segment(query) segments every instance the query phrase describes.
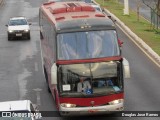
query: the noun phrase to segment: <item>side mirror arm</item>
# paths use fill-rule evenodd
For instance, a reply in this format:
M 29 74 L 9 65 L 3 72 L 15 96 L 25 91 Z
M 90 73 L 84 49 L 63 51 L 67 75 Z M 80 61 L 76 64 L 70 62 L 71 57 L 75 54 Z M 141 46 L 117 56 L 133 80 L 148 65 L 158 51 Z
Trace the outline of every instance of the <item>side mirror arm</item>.
M 118 43 L 121 48 L 124 42 L 119 39 L 118 38 Z

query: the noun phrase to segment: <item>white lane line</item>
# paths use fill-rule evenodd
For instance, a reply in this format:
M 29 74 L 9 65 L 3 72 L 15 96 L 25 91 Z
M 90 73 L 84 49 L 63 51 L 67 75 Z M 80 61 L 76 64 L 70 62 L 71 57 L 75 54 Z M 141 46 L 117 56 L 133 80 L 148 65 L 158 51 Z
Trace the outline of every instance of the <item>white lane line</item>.
M 43 90 L 39 88 L 35 88 L 37 89 L 33 89 L 36 93 L 36 97 L 37 103 L 36 104 L 39 108 L 41 104 L 40 92 Z
M 38 72 L 38 63 L 35 63 L 35 71 Z

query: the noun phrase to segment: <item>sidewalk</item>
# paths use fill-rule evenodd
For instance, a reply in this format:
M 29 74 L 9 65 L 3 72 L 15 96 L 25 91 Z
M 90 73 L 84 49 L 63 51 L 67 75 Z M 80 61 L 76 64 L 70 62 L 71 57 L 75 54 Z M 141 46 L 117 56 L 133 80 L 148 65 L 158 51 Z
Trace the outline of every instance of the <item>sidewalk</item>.
M 116 20 L 115 24 L 125 32 L 126 35 L 127 33 L 127 37 L 128 35 L 131 39 L 143 52 L 153 61 L 160 67 L 160 57 L 155 51 L 154 52 L 152 48 L 148 46 L 145 42 L 134 33 L 133 33 L 129 27 L 125 25 L 122 21 L 109 11 L 110 10 L 105 9 L 105 12 L 112 17 L 112 19 Z M 98 4 L 95 0 L 94 3 Z

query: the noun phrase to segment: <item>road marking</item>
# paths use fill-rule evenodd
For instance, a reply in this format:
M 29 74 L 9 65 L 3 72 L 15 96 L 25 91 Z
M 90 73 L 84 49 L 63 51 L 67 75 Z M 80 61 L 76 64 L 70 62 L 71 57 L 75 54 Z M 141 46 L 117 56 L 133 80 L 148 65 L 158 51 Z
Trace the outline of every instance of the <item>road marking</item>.
M 158 62 L 154 60 L 142 47 L 136 42 L 135 42 L 133 38 L 127 34 L 128 33 L 124 31 L 123 28 L 122 28 L 117 24 L 116 24 L 126 35 L 130 38 L 133 43 L 135 43 L 135 44 L 147 57 L 159 67 L 160 67 L 159 63 L 156 63 Z
M 19 92 L 20 96 L 19 94 L 19 99 L 22 100 L 24 99 L 28 91 L 26 87 L 27 85 L 27 81 L 28 83 L 27 78 L 27 77 L 31 76 L 32 73 L 30 72 L 26 69 L 24 69 L 21 74 L 18 75 L 18 80 Z
M 6 36 L 6 34 L 0 34 L 0 36 Z
M 40 92 L 43 90 L 39 88 L 35 88 L 37 89 L 33 89 L 36 93 L 37 102 L 36 106 L 37 104 L 38 108 L 40 107 L 41 103 Z
M 35 63 L 35 71 L 39 72 L 38 71 L 38 63 Z

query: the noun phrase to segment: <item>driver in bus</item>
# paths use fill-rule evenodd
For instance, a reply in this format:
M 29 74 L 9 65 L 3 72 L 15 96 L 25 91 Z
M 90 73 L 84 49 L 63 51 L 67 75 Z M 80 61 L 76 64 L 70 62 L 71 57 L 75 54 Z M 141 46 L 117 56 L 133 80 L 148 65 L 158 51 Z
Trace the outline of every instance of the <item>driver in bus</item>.
M 80 81 L 77 85 L 77 92 L 84 92 L 88 89 L 91 89 L 91 85 L 90 85 L 89 81 L 84 81 L 85 79 L 86 78 L 82 77 L 81 76 Z

